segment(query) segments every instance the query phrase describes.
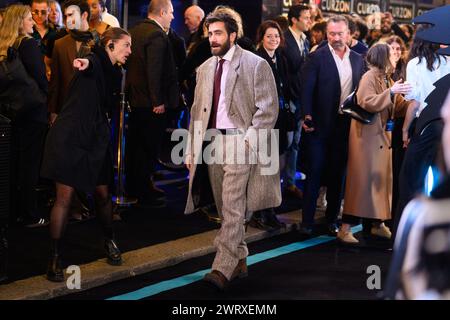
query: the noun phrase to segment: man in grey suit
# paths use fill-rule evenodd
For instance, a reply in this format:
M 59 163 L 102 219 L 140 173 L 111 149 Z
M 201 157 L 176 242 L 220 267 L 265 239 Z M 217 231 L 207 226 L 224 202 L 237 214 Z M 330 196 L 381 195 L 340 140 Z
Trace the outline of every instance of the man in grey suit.
M 212 284 L 220 290 L 225 289 L 231 280 L 247 275 L 246 259 L 248 251 L 244 238 L 246 213 L 271 207 L 278 207 L 281 203 L 281 192 L 278 163 L 278 144 L 273 142 L 272 136 L 262 137 L 261 132 L 273 130 L 278 114 L 278 99 L 275 81 L 269 65 L 265 60 L 236 45 L 238 24 L 231 13 L 219 10 L 211 13 L 206 19 L 211 50 L 213 56 L 200 66 L 197 72 L 197 84 L 191 114 L 188 143 L 185 160 L 190 171 L 189 192 L 185 213 L 191 213 L 204 204 L 204 197 L 212 192 L 222 223 L 214 242 L 217 249 L 211 272 L 205 275 L 204 280 Z M 212 145 L 225 147 L 221 150 L 227 161 L 211 163 L 206 156 L 206 150 Z M 266 148 L 271 139 L 270 149 L 275 166 L 271 162 L 272 170 L 264 171 L 261 150 Z M 241 154 L 258 159 L 254 162 L 247 158 L 242 162 L 236 161 L 235 156 Z M 213 142 L 205 147 L 211 132 L 217 133 Z M 204 187 L 210 183 L 211 188 Z M 233 144 L 237 144 L 236 151 Z

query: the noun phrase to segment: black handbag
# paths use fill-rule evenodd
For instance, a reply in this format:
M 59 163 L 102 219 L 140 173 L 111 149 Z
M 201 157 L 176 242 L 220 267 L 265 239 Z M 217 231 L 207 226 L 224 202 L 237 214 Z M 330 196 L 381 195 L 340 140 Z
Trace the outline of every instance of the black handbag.
M 357 89 L 355 89 L 344 101 L 340 106 L 341 112 L 362 123 L 366 124 L 370 124 L 374 117 L 374 113 L 369 112 L 358 105 L 356 91 L 357 93 Z
M 44 105 L 48 102 L 46 96 L 39 87 L 37 83 L 27 72 L 18 54 L 18 48 L 23 38 L 19 38 L 8 50 L 8 54 L 6 58 L 0 61 L 0 114 L 14 121 L 26 113 L 31 111 L 37 107 Z

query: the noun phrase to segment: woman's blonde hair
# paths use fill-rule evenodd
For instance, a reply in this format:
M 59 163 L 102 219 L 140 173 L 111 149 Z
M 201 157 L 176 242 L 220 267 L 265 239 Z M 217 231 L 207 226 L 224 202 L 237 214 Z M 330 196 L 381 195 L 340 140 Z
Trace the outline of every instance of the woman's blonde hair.
M 56 21 L 55 27 L 62 28 L 60 27 L 64 27 L 63 19 L 63 15 L 60 4 L 59 3 L 57 0 L 48 0 L 49 8 L 54 4 L 56 8 L 56 9 L 59 13 L 59 16 L 58 21 Z
M 31 14 L 31 10 L 29 6 L 25 5 L 14 4 L 7 7 L 3 15 L 3 21 L 0 27 L 0 57 L 4 57 L 7 56 L 7 51 L 9 47 L 13 45 L 17 38 L 22 36 L 29 37 L 24 31 L 23 26 L 23 21 L 30 12 Z

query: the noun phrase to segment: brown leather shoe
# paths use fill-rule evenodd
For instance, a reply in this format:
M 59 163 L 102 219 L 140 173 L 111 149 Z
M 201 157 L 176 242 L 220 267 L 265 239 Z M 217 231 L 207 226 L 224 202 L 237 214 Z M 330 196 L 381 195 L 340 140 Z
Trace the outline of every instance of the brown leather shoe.
M 212 270 L 211 272 L 206 274 L 203 279 L 205 281 L 214 285 L 218 290 L 223 291 L 228 287 L 229 283 L 228 279 L 219 271 L 217 270 Z
M 285 188 L 285 192 L 287 195 L 300 199 L 304 198 L 303 197 L 303 191 L 296 186 L 295 185 L 291 185 Z
M 240 260 L 239 261 L 231 277 L 231 281 L 237 278 L 244 278 L 248 276 L 248 270 L 246 262 L 246 258 Z

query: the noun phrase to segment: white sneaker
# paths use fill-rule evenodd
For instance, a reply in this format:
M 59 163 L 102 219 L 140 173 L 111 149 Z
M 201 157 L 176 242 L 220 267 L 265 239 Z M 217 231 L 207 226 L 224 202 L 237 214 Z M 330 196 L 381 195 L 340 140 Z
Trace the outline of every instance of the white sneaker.
M 371 234 L 376 236 L 388 239 L 390 239 L 392 235 L 391 232 L 387 226 L 383 223 L 378 226 L 380 227 L 372 227 L 371 230 Z
M 351 244 L 358 244 L 359 242 L 359 240 L 354 237 L 352 232 L 350 231 L 343 231 L 340 229 L 337 234 L 337 239 L 342 242 L 344 243 Z
M 300 172 L 297 171 L 295 176 L 295 180 L 300 180 L 302 181 L 306 179 L 306 175 L 304 173 Z

